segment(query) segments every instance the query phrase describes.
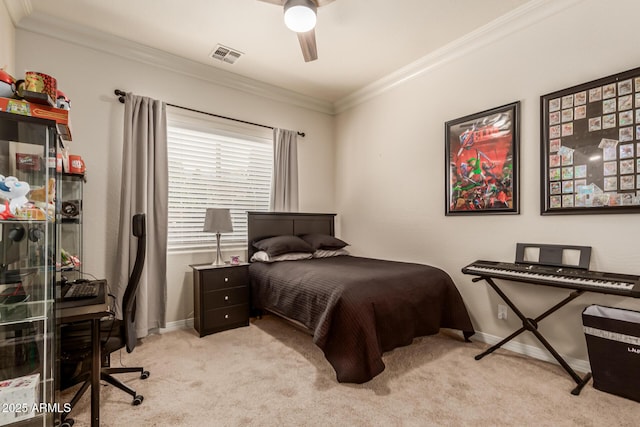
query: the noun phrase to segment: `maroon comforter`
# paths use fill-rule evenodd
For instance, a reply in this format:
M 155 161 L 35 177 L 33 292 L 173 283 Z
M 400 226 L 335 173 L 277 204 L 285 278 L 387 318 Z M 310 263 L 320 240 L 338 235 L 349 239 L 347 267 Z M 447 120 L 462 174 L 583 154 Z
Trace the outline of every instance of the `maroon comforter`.
M 265 309 L 298 321 L 312 331 L 314 343 L 321 349 L 335 370 L 339 382 L 364 383 L 384 371 L 382 353 L 409 344 L 416 337 L 438 333 L 440 328 L 459 329 L 468 337 L 475 332 L 461 297 L 450 276 L 440 269 L 426 265 L 388 261 L 349 256 L 338 257 L 280 262 L 269 264 L 254 262 L 250 267 L 252 302 L 254 309 Z

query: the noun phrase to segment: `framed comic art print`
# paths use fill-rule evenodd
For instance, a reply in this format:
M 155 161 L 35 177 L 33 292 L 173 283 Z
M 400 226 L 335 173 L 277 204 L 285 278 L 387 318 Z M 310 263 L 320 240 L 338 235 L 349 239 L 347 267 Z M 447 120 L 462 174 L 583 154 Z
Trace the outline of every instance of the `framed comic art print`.
M 446 122 L 445 127 L 445 156 L 446 160 L 445 171 L 446 215 L 513 214 L 519 214 L 518 178 L 519 174 L 519 101 L 506 105 Z
M 640 212 L 640 68 L 638 68 L 541 96 L 541 214 L 626 213 Z

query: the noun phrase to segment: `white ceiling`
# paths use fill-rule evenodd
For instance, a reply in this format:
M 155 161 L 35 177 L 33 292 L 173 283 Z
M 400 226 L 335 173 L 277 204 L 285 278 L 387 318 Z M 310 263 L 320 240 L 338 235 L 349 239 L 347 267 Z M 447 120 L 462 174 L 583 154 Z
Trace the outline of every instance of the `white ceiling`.
M 284 27 L 282 7 L 257 0 L 7 0 L 18 27 L 30 19 L 46 19 L 87 28 L 125 39 L 249 78 L 280 87 L 320 100 L 333 103 L 454 41 L 523 5 L 531 0 L 337 0 L 318 9 L 316 33 L 319 60 L 304 63 L 296 35 Z M 243 56 L 233 65 L 209 57 L 218 43 L 243 52 Z M 16 2 L 23 16 L 15 18 Z

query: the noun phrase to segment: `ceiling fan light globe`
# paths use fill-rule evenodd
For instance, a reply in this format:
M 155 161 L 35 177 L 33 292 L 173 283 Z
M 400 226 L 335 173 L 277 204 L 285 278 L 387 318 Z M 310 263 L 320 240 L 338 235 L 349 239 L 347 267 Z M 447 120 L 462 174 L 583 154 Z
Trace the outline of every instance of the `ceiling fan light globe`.
M 307 32 L 314 29 L 317 20 L 316 11 L 316 5 L 310 0 L 289 0 L 285 3 L 284 10 L 284 17 L 285 25 L 291 30 L 295 32 Z

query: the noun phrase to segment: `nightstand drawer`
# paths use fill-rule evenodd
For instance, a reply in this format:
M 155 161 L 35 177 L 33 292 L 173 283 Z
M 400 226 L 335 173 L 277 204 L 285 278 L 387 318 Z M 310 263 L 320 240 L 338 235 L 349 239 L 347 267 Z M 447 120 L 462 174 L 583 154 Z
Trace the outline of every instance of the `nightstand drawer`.
M 204 327 L 206 331 L 215 332 L 242 326 L 247 326 L 249 323 L 249 304 L 243 304 L 239 305 L 222 308 L 206 311 L 204 317 Z
M 247 286 L 238 287 L 206 292 L 203 297 L 204 306 L 208 309 L 214 309 L 248 303 L 249 294 L 249 290 Z
M 247 286 L 249 282 L 248 275 L 248 269 L 244 267 L 228 267 L 224 268 L 214 269 L 202 271 L 202 280 L 203 284 L 202 288 L 204 292 L 220 289 L 242 286 Z

